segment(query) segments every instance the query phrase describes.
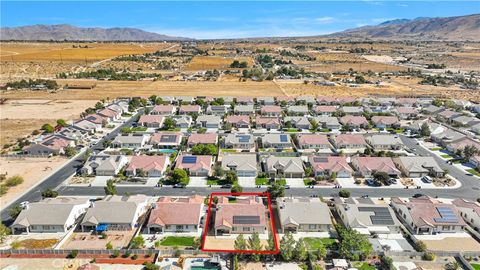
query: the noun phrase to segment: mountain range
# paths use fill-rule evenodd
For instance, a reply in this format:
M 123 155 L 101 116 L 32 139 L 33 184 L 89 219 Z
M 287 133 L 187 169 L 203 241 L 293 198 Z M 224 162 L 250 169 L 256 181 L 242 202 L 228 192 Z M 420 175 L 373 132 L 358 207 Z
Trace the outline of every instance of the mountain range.
M 374 26 L 364 26 L 318 37 L 366 39 L 381 40 L 439 40 L 480 41 L 480 14 L 474 14 L 472 15 L 437 18 L 428 18 L 424 17 L 413 19 L 398 19 L 386 21 Z M 133 28 L 101 28 L 97 27 L 91 28 L 85 28 L 64 24 L 58 25 L 36 25 L 16 27 L 4 27 L 0 28 L 0 40 L 50 41 L 48 40 L 61 41 L 67 40 L 76 41 L 181 41 L 194 40 L 191 38 L 164 35 Z

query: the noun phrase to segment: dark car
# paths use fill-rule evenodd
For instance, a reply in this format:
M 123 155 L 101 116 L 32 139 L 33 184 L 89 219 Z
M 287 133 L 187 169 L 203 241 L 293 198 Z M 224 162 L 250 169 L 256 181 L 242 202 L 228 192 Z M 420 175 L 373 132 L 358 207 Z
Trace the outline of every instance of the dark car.
M 411 197 L 415 198 L 418 198 L 424 196 L 424 194 L 418 193 L 415 194 Z
M 222 188 L 231 188 L 234 186 L 231 184 L 225 184 L 220 187 Z
M 176 184 L 172 187 L 175 188 L 184 188 L 187 187 L 183 184 Z

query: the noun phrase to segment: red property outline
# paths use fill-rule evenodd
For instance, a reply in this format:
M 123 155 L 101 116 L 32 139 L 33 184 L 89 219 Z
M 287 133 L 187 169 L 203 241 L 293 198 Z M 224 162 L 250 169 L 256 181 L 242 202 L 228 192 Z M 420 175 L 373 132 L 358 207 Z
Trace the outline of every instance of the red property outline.
M 212 192 L 210 195 L 207 215 L 202 242 L 201 250 L 205 252 L 210 252 L 233 253 L 256 254 L 267 254 L 274 255 L 279 253 L 279 249 L 274 221 L 271 201 L 270 194 L 267 192 L 241 192 L 237 193 L 227 192 Z M 213 198 L 213 197 L 217 196 L 256 196 L 267 197 L 268 212 L 269 211 L 275 248 L 273 251 L 269 250 L 262 250 L 258 251 L 254 250 L 238 250 L 206 249 L 204 248 L 208 230 L 208 226 L 210 221 L 211 209 Z

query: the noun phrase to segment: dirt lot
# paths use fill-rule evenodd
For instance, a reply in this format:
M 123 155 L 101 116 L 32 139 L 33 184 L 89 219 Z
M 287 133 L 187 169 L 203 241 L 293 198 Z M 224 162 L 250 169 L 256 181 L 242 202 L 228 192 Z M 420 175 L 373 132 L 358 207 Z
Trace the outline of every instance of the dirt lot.
M 57 119 L 63 119 L 67 121 L 80 118 L 80 113 L 87 108 L 92 106 L 98 101 L 92 100 L 41 100 L 31 99 L 13 100 L 8 100 L 5 104 L 0 105 L 0 124 L 1 128 L 0 135 L 0 144 L 12 143 L 18 138 L 27 136 L 31 134 L 33 130 L 39 129 L 45 123 L 55 124 Z
M 130 241 L 134 233 L 133 231 L 108 231 L 104 233 L 108 236 L 104 239 L 99 239 L 99 235 L 94 235 L 90 233 L 86 232 L 82 232 L 74 233 L 61 248 L 64 249 L 105 249 L 106 244 L 110 242 L 114 249 L 119 249 L 125 247 Z
M 245 61 L 248 63 L 248 67 L 252 66 L 254 62 L 252 58 L 247 57 L 243 57 L 233 58 L 229 57 L 207 56 L 195 56 L 190 63 L 186 66 L 185 71 L 196 71 L 205 70 L 222 69 L 229 68 L 229 66 L 234 60 L 238 60 L 240 62 Z
M 4 206 L 8 203 L 14 200 L 29 188 L 34 185 L 64 163 L 66 162 L 66 158 L 61 157 L 41 158 L 30 158 L 14 159 L 2 157 L 0 159 L 0 174 L 4 174 L 7 173 L 7 177 L 15 175 L 19 175 L 23 177 L 24 181 L 23 183 L 15 187 L 10 188 L 7 194 L 1 197 L 0 198 L 0 205 Z
M 218 237 L 211 236 L 207 236 L 204 247 L 205 249 L 226 250 L 234 250 L 234 245 L 235 239 L 220 238 Z M 268 241 L 263 239 L 260 239 L 261 243 L 263 247 L 264 247 L 268 245 Z M 244 238 L 248 239 L 248 236 Z
M 480 243 L 471 237 L 470 238 L 462 237 L 447 237 L 442 240 L 423 240 L 429 249 L 436 251 L 476 251 L 480 250 Z

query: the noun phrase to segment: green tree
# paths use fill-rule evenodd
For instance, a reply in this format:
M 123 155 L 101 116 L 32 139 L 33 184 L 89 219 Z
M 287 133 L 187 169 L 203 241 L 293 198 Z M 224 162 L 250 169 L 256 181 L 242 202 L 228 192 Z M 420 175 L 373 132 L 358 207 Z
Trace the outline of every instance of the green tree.
M 176 123 L 174 119 L 170 117 L 166 117 L 168 118 L 165 118 L 163 125 L 166 130 L 171 130 L 175 128 L 176 127 Z
M 237 250 L 247 250 L 247 242 L 244 237 L 243 234 L 239 234 L 235 240 L 234 243 L 234 249 Z M 239 255 L 242 257 L 243 257 L 243 255 Z
M 191 150 L 192 154 L 197 155 L 216 155 L 218 150 L 217 151 L 217 147 L 213 144 L 198 144 L 194 146 L 193 146 Z
M 106 249 L 108 250 L 112 250 L 113 248 L 113 246 L 110 241 L 106 244 Z
M 311 130 L 312 132 L 316 132 L 319 128 L 319 123 L 314 119 L 310 119 Z
M 231 193 L 241 193 L 243 190 L 243 188 L 239 185 L 238 184 L 234 184 L 231 189 Z
M 184 184 L 188 184 L 189 180 L 189 177 L 186 171 L 182 169 L 174 169 L 171 174 L 171 179 L 172 183 L 176 184 L 180 183 Z
M 251 250 L 259 251 L 262 250 L 262 245 L 259 236 L 258 232 L 254 232 L 250 237 L 248 241 L 248 248 Z M 259 253 L 255 253 L 251 255 L 251 259 L 256 262 L 260 261 L 261 256 L 260 255 Z
M 479 150 L 474 146 L 473 146 L 468 145 L 464 147 L 463 152 L 463 156 L 467 162 L 471 157 L 479 153 Z
M 268 238 L 268 242 L 267 249 L 270 251 L 274 251 L 276 249 L 274 236 L 272 232 L 269 232 Z
M 140 235 L 132 239 L 131 244 L 131 248 L 136 249 L 142 248 L 145 244 L 145 242 L 144 238 Z
M 276 198 L 285 196 L 285 187 L 282 185 L 276 182 L 275 183 L 267 188 L 267 191 L 270 195 L 272 201 L 276 200 Z
M 56 121 L 57 125 L 64 127 L 68 126 L 68 125 L 64 119 L 59 119 Z
M 7 236 L 11 234 L 11 232 L 10 228 L 9 228 L 2 223 L 0 223 L 0 243 L 3 243 L 7 237 Z
M 24 181 L 23 177 L 22 177 L 18 175 L 14 175 L 6 180 L 5 183 L 6 186 L 9 187 L 17 186 L 23 183 Z
M 298 240 L 295 247 L 295 256 L 296 260 L 300 261 L 304 261 L 306 260 L 308 255 L 306 246 L 304 241 L 302 237 L 301 239 Z
M 320 242 L 320 244 L 317 250 L 316 254 L 317 258 L 321 259 L 325 259 L 327 255 L 327 250 L 324 244 Z
M 66 146 L 64 149 L 65 154 L 67 157 L 71 157 L 77 154 L 77 150 L 74 147 L 70 146 Z
M 424 122 L 421 126 L 420 130 L 419 132 L 420 136 L 425 137 L 429 137 L 431 133 L 430 128 L 427 122 Z
M 384 185 L 388 182 L 390 178 L 387 172 L 376 171 L 373 173 L 373 177 L 375 181 L 380 183 Z
M 53 133 L 54 131 L 54 127 L 51 125 L 47 123 L 47 124 L 42 125 L 41 130 L 42 130 L 46 133 Z
M 415 250 L 419 252 L 425 252 L 427 250 L 427 246 L 426 246 L 425 242 L 424 242 L 420 240 L 418 240 L 415 244 Z
M 338 224 L 337 229 L 340 239 L 339 250 L 339 255 L 343 258 L 356 261 L 363 260 L 373 252 L 373 248 L 367 237 L 354 230 L 345 228 Z
M 294 259 L 295 253 L 295 241 L 291 233 L 290 232 L 286 232 L 280 241 L 280 253 L 282 257 L 285 261 L 290 261 Z
M 224 175 L 225 174 L 223 169 L 221 165 L 219 164 L 215 164 L 214 169 L 214 174 L 217 179 L 219 179 L 223 177 Z
M 54 190 L 50 189 L 52 188 L 48 188 L 46 189 L 41 192 L 41 196 L 44 198 L 54 198 L 58 196 L 58 192 Z
M 393 265 L 393 261 L 391 257 L 386 256 L 382 256 L 381 259 L 381 261 L 382 269 L 387 270 L 396 270 L 395 266 Z
M 107 195 L 116 195 L 117 193 L 116 187 L 113 179 L 109 179 L 107 182 L 106 187 L 105 185 L 104 190 L 106 194 Z
M 347 189 L 343 189 L 339 191 L 339 196 L 343 198 L 349 198 L 350 196 L 350 191 L 346 190 Z
M 231 184 L 237 183 L 238 181 L 238 177 L 236 171 L 232 170 L 231 170 L 227 171 L 227 172 L 225 176 L 225 182 Z

